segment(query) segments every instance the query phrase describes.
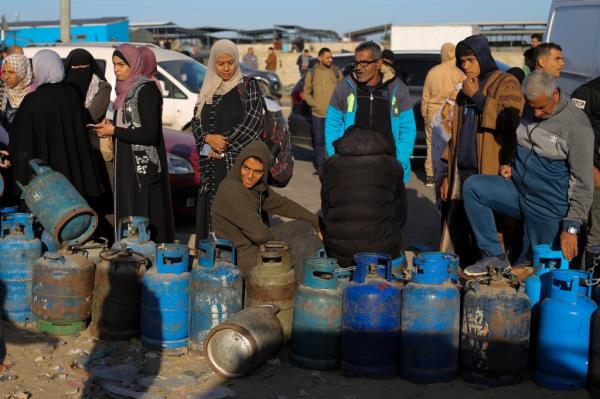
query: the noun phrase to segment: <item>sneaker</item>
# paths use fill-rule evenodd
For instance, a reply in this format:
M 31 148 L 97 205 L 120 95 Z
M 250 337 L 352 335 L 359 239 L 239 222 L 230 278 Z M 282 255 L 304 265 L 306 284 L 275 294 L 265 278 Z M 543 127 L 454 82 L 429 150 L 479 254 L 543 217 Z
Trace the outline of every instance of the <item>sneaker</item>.
M 435 187 L 435 180 L 433 176 L 428 176 L 426 177 L 426 181 L 425 183 L 426 187 Z
M 502 267 L 505 272 L 511 269 L 510 264 L 506 256 L 504 255 L 500 257 L 496 256 L 491 256 L 485 257 L 473 264 L 464 269 L 464 274 L 468 276 L 479 276 L 488 275 L 488 268 L 494 269 L 497 267 Z

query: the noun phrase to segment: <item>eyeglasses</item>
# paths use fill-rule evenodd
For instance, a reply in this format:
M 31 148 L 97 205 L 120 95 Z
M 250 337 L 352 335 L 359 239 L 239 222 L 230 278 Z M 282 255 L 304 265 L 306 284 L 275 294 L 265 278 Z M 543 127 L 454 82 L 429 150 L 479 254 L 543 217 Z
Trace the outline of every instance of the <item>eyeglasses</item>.
M 365 68 L 371 64 L 376 62 L 379 61 L 379 58 L 376 59 L 368 61 L 361 61 L 353 60 L 352 64 L 355 69 L 358 67 L 360 67 Z

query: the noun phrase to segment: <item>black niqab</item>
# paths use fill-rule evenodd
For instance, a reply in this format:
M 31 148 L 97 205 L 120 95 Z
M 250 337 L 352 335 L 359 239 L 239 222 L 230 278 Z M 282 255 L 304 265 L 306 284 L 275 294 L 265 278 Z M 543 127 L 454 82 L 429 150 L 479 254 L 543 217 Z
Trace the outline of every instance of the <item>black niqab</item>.
M 77 89 L 78 93 L 84 102 L 86 97 L 90 83 L 94 74 L 98 76 L 101 80 L 106 81 L 104 73 L 95 59 L 87 50 L 79 48 L 71 51 L 65 61 L 65 75 L 64 82 L 71 85 Z M 76 68 L 79 66 L 88 66 L 86 67 L 82 67 Z

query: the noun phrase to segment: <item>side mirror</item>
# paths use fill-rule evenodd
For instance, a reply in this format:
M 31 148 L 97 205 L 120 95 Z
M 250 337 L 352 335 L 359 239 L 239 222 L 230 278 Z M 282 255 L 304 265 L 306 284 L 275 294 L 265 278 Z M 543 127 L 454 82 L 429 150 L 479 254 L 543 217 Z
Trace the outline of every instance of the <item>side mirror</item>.
M 165 98 L 169 96 L 170 94 L 170 93 L 166 88 L 165 82 L 161 80 L 158 80 L 162 94 L 163 97 Z

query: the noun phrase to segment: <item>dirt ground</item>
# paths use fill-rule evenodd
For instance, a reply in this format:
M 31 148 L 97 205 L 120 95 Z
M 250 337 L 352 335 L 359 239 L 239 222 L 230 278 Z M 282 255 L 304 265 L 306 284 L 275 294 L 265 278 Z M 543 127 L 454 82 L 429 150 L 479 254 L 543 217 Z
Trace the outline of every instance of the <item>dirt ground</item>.
M 565 392 L 554 392 L 538 387 L 529 379 L 520 385 L 491 389 L 470 385 L 458 378 L 452 383 L 429 385 L 416 385 L 397 378 L 390 380 L 347 379 L 336 372 L 322 372 L 296 368 L 289 363 L 290 350 L 287 346 L 271 360 L 248 377 L 228 381 L 218 377 L 211 371 L 203 357 L 191 353 L 175 356 L 146 350 L 138 339 L 121 342 L 97 342 L 86 331 L 75 337 L 51 337 L 4 323 L 3 328 L 6 356 L 0 368 L 0 398 L 28 399 L 85 398 L 103 399 L 111 397 L 189 399 L 219 399 L 235 397 L 253 399 L 321 399 L 364 399 L 391 397 L 412 398 L 458 398 L 462 399 L 495 398 L 525 399 L 550 398 L 589 398 L 587 391 Z M 433 199 L 433 191 L 424 186 L 422 177 L 414 175 L 408 187 L 409 215 L 405 233 L 408 246 L 428 247 L 436 245 L 439 239 L 439 223 Z M 319 208 L 319 183 L 310 163 L 310 151 L 298 150 L 294 178 L 288 187 L 279 191 L 314 211 Z M 178 224 L 178 236 L 185 243 L 194 227 L 193 220 Z M 3 347 L 0 339 L 0 360 Z

